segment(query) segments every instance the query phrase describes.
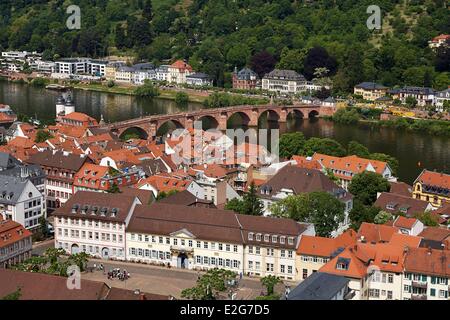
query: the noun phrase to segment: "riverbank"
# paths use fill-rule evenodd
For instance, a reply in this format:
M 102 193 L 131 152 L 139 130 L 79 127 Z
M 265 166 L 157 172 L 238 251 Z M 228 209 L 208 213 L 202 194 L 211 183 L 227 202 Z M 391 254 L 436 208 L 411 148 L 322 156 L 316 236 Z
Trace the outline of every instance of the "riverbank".
M 339 124 L 352 125 L 362 124 L 371 126 L 372 127 L 385 127 L 414 132 L 425 133 L 436 136 L 450 137 L 450 121 L 446 120 L 426 119 L 399 117 L 392 117 L 388 120 L 381 120 L 378 115 L 376 116 L 371 116 L 365 115 L 357 111 L 357 109 L 340 109 L 332 116 L 325 117 L 325 118 Z

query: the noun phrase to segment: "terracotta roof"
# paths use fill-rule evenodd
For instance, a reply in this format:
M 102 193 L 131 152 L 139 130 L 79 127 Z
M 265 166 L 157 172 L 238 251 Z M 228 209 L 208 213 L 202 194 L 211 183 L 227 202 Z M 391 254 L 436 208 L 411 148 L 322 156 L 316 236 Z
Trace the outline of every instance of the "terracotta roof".
M 230 171 L 221 165 L 217 164 L 206 164 L 204 165 L 197 165 L 192 167 L 193 170 L 203 172 L 205 176 L 212 178 L 222 178 L 226 177 L 229 172 Z
M 425 170 L 423 170 L 421 174 L 418 177 L 415 182 L 421 182 L 421 183 L 426 185 L 444 188 L 450 190 L 450 175 L 448 174 L 436 172 Z
M 406 229 L 412 229 L 414 226 L 419 220 L 414 218 L 410 218 L 399 215 L 395 220 L 393 223 L 393 226 L 396 227 Z
M 408 272 L 425 274 L 443 277 L 450 277 L 450 250 L 438 250 L 426 248 L 410 248 L 406 256 L 404 266 L 405 264 L 405 271 Z
M 314 160 L 311 158 L 304 157 L 302 156 L 294 155 L 292 158 L 296 163 L 297 166 L 301 168 L 312 169 L 318 170 L 322 170 L 323 169 L 321 164 L 316 160 Z
M 330 257 L 340 248 L 342 249 L 352 244 L 356 243 L 356 234 L 353 230 L 349 230 L 344 233 L 340 235 L 336 238 L 327 238 L 323 237 L 303 235 L 301 239 L 299 245 L 297 249 L 297 254 L 316 256 L 326 257 Z
M 352 247 L 347 247 L 344 251 L 329 261 L 323 266 L 319 270 L 319 271 L 348 277 L 353 278 L 360 279 L 366 276 L 367 271 L 367 267 L 364 262 L 359 259 L 356 255 Z M 344 268 L 338 269 L 338 264 Z
M 439 241 L 443 241 L 448 238 L 450 237 L 450 229 L 445 228 L 441 227 L 427 227 L 417 236 L 419 236 L 425 239 Z
M 35 145 L 35 141 L 29 138 L 21 137 L 18 136 L 9 141 L 7 145 L 10 147 L 18 147 L 26 149 L 31 148 Z
M 96 119 L 95 119 L 91 117 L 86 114 L 78 112 L 73 112 L 69 114 L 62 117 L 63 119 L 67 119 L 76 121 L 85 122 L 93 122 L 97 123 Z
M 0 220 L 0 248 L 9 246 L 11 244 L 31 236 L 33 234 L 29 230 L 25 229 L 22 225 L 14 221 L 10 220 Z
M 432 39 L 432 42 L 437 42 L 441 40 L 443 40 L 450 39 L 450 35 L 444 34 L 440 34 L 442 35 L 437 36 Z
M 98 189 L 102 186 L 100 184 L 101 179 L 107 175 L 109 171 L 109 167 L 97 165 L 89 163 L 85 163 L 75 175 L 74 178 L 74 186 L 85 186 L 94 189 Z M 81 183 L 78 179 L 82 179 Z M 91 183 L 94 182 L 94 184 Z
M 392 245 L 398 246 L 404 248 L 405 246 L 410 247 L 416 248 L 420 245 L 422 238 L 417 236 L 413 236 L 399 233 L 394 233 L 391 238 L 389 243 Z
M 189 70 L 187 71 L 192 72 L 193 70 L 191 66 L 185 62 L 181 60 L 176 60 L 171 66 L 172 68 L 176 68 L 180 69 L 181 72 L 185 72 L 185 70 Z
M 129 290 L 115 287 L 111 287 L 107 296 L 106 300 L 169 300 L 169 296 L 149 293 L 141 292 L 136 292 L 132 290 Z
M 108 157 L 114 160 L 118 166 L 122 167 L 123 166 L 129 164 L 139 164 L 140 162 L 139 158 L 135 155 L 133 151 L 126 149 L 121 149 L 117 150 L 111 151 L 103 153 L 103 158 Z
M 155 188 L 159 192 L 168 192 L 172 190 L 182 191 L 187 189 L 192 182 L 188 180 L 183 180 L 161 175 L 155 175 L 148 178 L 140 180 L 137 184 L 137 188 L 140 188 L 147 184 L 149 184 Z
M 136 197 L 134 196 L 117 193 L 116 194 L 84 191 L 78 191 L 65 203 L 63 207 L 57 209 L 51 214 L 54 216 L 61 216 L 75 218 L 84 218 L 108 221 L 124 222 L 134 204 Z M 87 212 L 85 214 L 81 212 L 86 208 Z M 106 209 L 103 215 L 102 209 Z
M 412 193 L 412 186 L 409 185 L 403 182 L 389 182 L 391 187 L 389 192 L 392 193 L 401 195 L 409 197 L 411 197 Z
M 374 224 L 365 222 L 363 222 L 360 227 L 357 234 L 358 241 L 361 241 L 362 237 L 364 237 L 364 241 L 368 243 L 373 243 L 373 244 L 381 242 L 389 242 L 393 234 L 399 232 L 398 228 L 391 226 Z
M 425 201 L 413 198 L 409 196 L 405 196 L 388 192 L 383 192 L 377 199 L 374 204 L 374 206 L 379 208 L 384 211 L 392 213 L 396 213 L 401 212 L 405 214 L 410 217 L 414 216 L 415 214 L 422 213 L 426 210 L 429 205 L 429 203 Z
M 371 160 L 359 157 L 355 155 L 343 157 L 338 157 L 326 155 L 325 154 L 315 153 L 312 157 L 313 160 L 318 161 L 326 168 L 343 171 L 350 172 L 354 174 L 361 173 L 369 169 L 368 167 L 372 166 L 376 173 L 382 174 L 386 167 L 388 163 L 376 160 Z M 351 180 L 353 176 L 349 176 L 344 174 L 334 173 L 337 177 L 344 179 Z

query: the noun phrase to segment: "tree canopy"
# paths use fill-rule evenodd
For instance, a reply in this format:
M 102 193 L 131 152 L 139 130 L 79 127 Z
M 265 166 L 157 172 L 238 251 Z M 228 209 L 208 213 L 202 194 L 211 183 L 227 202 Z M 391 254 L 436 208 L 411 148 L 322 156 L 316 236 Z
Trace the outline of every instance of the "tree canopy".
M 348 191 L 354 196 L 355 200 L 359 201 L 364 205 L 370 206 L 376 201 L 378 192 L 388 192 L 390 189 L 390 185 L 388 181 L 379 174 L 372 172 L 365 171 L 355 175 L 352 179 L 349 186 Z

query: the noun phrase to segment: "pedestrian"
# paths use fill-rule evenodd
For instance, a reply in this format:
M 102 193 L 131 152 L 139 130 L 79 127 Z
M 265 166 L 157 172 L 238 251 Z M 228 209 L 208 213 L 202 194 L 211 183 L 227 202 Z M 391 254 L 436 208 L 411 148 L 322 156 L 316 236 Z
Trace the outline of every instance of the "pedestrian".
M 240 280 L 242 280 L 243 276 L 242 272 L 240 272 Z

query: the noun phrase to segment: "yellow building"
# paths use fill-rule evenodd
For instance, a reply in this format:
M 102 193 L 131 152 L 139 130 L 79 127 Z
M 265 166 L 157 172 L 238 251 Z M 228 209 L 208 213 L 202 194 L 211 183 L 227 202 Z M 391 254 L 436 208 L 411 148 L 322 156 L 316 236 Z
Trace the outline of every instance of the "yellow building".
M 450 202 L 450 175 L 442 173 L 430 171 L 424 169 L 415 181 L 413 188 L 413 198 L 420 199 L 429 202 L 432 206 L 436 207 L 440 207 L 444 201 Z
M 363 97 L 363 99 L 371 101 L 375 101 L 375 100 L 385 96 L 387 92 L 388 88 L 373 82 L 362 82 L 354 87 L 354 93 L 355 95 L 359 95 Z

